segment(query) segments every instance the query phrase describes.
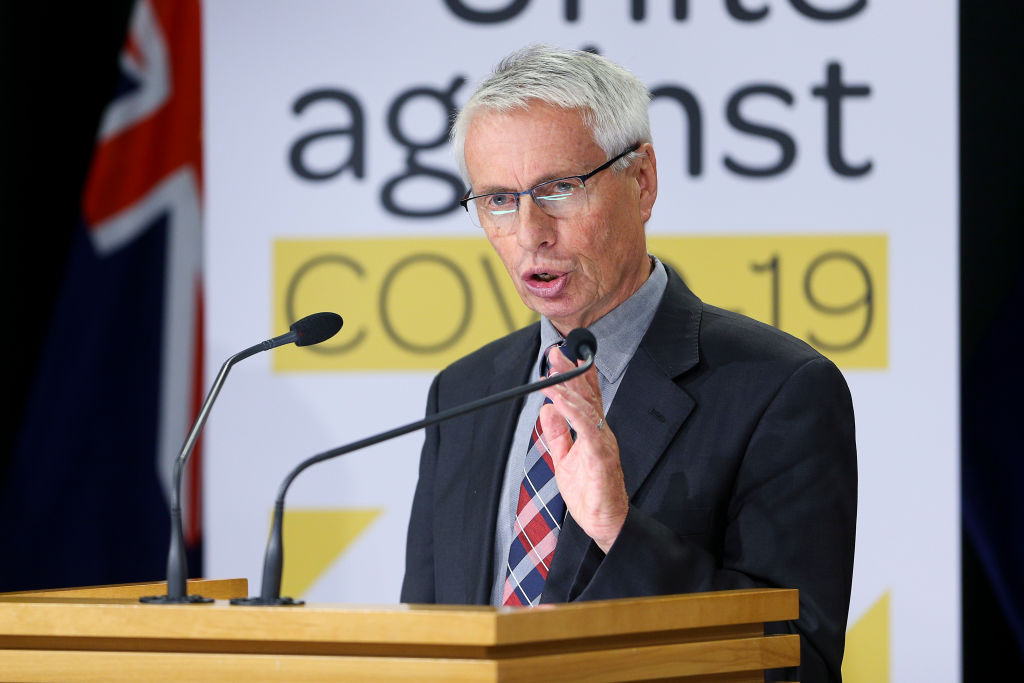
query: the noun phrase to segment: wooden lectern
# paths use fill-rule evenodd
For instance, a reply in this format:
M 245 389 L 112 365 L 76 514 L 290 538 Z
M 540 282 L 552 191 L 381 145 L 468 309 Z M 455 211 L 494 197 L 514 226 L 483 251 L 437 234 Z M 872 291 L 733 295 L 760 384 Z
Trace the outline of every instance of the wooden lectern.
M 166 591 L 165 584 L 143 584 L 0 594 L 0 679 L 7 681 L 297 681 L 426 680 L 460 681 L 569 680 L 615 681 L 665 678 L 709 682 L 763 681 L 763 670 L 799 664 L 798 635 L 764 635 L 764 624 L 798 617 L 797 591 L 777 589 L 745 590 L 521 608 L 403 605 L 399 606 L 311 605 L 296 607 L 230 607 L 223 599 L 247 595 L 246 580 L 190 581 L 189 591 L 219 599 L 212 605 L 148 605 L 137 602 L 137 597 Z

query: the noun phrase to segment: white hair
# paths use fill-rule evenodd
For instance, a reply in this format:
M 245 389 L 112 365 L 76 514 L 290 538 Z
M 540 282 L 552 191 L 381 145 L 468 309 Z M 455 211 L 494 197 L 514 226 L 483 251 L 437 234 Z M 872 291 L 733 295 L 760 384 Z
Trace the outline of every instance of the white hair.
M 633 73 L 603 57 L 586 51 L 556 48 L 548 45 L 532 45 L 507 55 L 498 65 L 491 76 L 480 85 L 456 117 L 451 130 L 453 153 L 465 183 L 470 183 L 465 161 L 465 140 L 472 118 L 480 111 L 507 112 L 526 109 L 533 103 L 539 102 L 562 109 L 579 111 L 584 124 L 591 132 L 596 143 L 610 159 L 636 143 L 651 142 L 648 106 L 650 95 L 648 88 Z M 633 152 L 620 160 L 612 167 L 618 170 L 628 167 L 637 154 Z

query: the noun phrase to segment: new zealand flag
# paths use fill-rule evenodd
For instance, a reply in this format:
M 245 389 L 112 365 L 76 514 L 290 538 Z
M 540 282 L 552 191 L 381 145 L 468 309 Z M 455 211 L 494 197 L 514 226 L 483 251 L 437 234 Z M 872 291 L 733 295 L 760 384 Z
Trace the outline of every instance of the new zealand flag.
M 201 400 L 201 296 L 200 207 L 202 180 L 200 128 L 200 14 L 198 0 L 139 0 L 120 59 L 119 85 L 104 112 L 82 200 L 82 217 L 23 422 L 0 495 L 0 555 L 0 591 L 163 579 L 168 537 L 168 496 L 171 465 Z M 186 492 L 187 540 L 194 551 L 199 545 L 199 451 L 195 452 Z

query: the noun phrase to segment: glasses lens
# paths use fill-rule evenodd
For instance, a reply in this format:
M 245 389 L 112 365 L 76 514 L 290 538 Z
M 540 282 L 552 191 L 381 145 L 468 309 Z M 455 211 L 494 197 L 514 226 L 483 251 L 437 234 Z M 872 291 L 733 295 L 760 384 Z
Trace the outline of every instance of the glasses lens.
M 467 203 L 467 209 L 472 221 L 476 226 L 486 228 L 500 228 L 514 224 L 517 210 L 516 196 L 512 194 L 490 194 L 472 198 Z
M 532 189 L 531 194 L 537 205 L 548 215 L 558 218 L 569 217 L 585 209 L 587 204 L 587 192 L 583 180 L 574 177 L 555 180 L 539 185 Z M 466 208 L 474 225 L 489 229 L 502 230 L 510 228 L 516 224 L 518 208 L 517 195 L 513 193 L 497 193 L 477 196 L 467 200 Z
M 537 186 L 533 193 L 538 205 L 549 215 L 556 217 L 564 217 L 574 214 L 586 206 L 587 198 L 585 184 L 578 178 L 568 178 L 553 181 Z

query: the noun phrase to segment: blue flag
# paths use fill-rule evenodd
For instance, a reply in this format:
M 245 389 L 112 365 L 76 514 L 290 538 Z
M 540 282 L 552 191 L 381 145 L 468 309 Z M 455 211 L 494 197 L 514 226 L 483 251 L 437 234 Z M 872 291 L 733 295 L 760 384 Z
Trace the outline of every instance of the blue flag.
M 0 495 L 0 576 L 0 591 L 164 579 L 169 529 L 168 496 L 171 465 L 201 399 L 200 190 L 201 186 L 199 9 L 197 1 L 140 0 L 134 9 L 128 36 L 119 59 L 119 84 L 103 115 L 82 199 L 82 220 L 78 225 L 52 323 L 46 333 L 38 369 Z M 186 490 L 187 538 L 193 551 L 199 547 L 199 457 L 195 457 Z

